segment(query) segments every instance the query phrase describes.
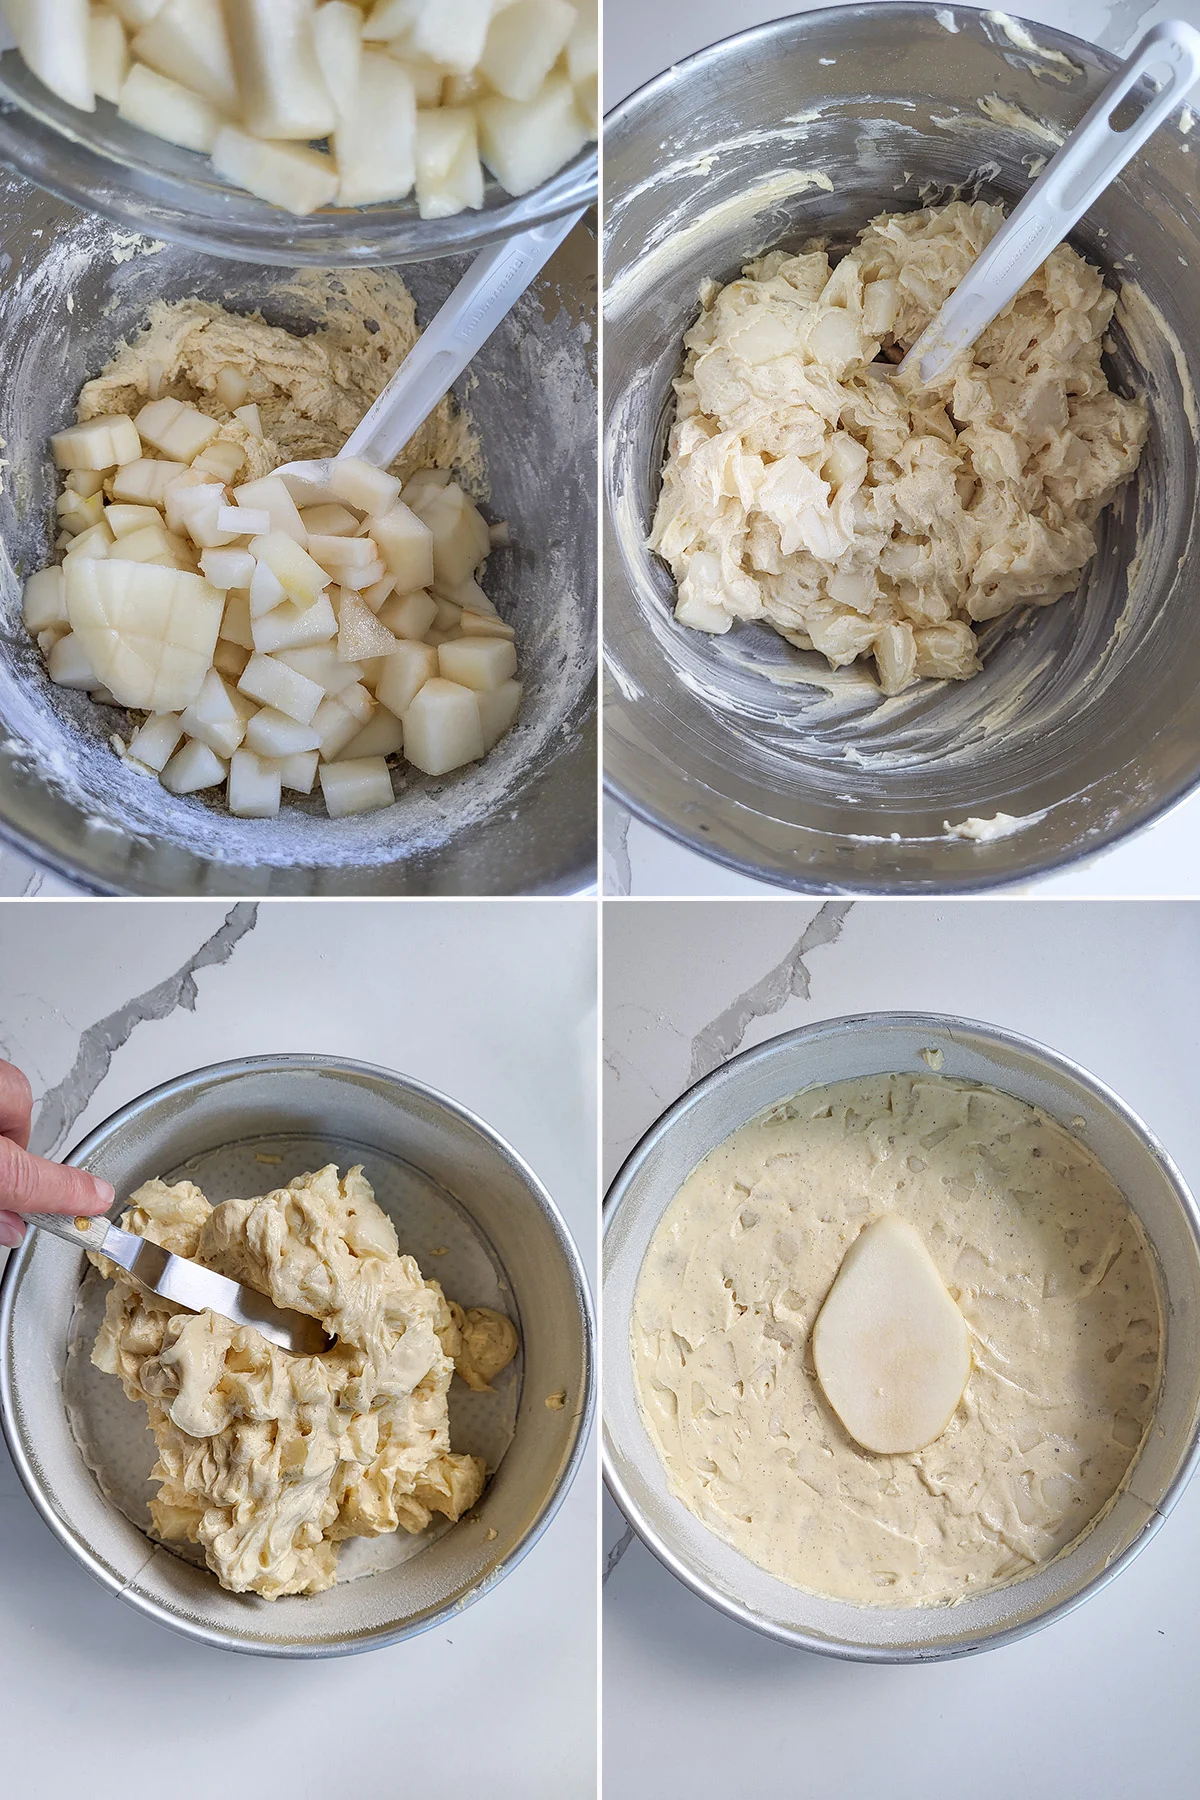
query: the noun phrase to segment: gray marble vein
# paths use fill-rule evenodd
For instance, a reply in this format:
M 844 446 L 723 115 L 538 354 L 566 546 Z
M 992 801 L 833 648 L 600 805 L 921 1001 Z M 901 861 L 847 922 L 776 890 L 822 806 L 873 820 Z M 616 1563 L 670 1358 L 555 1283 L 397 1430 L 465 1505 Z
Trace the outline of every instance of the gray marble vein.
M 634 1541 L 635 1535 L 633 1527 L 628 1524 L 620 1537 L 607 1553 L 602 1579 L 602 1586 L 607 1584 L 608 1580 L 615 1571 L 625 1553 Z
M 738 1050 L 752 1021 L 780 1011 L 790 998 L 809 999 L 811 980 L 805 957 L 813 950 L 837 941 L 853 902 L 827 902 L 821 906 L 788 954 L 757 982 L 738 997 L 693 1037 L 689 1086 L 719 1066 Z
M 44 1156 L 53 1156 L 63 1148 L 67 1138 L 109 1070 L 114 1054 L 127 1042 L 139 1024 L 161 1020 L 180 1007 L 194 1012 L 197 999 L 195 976 L 199 970 L 228 962 L 240 940 L 255 928 L 258 905 L 244 902 L 232 907 L 222 924 L 176 972 L 83 1031 L 74 1063 L 65 1079 L 43 1097 L 30 1137 L 30 1149 Z

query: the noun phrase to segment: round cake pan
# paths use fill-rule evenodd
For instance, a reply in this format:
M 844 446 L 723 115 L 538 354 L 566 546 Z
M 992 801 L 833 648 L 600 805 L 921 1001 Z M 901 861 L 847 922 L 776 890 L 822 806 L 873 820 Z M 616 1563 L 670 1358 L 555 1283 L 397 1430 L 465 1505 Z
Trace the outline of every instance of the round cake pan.
M 777 20 L 727 39 L 672 67 L 616 108 L 605 123 L 604 449 L 606 702 L 604 752 L 609 791 L 638 816 L 704 856 L 761 880 L 805 892 L 959 893 L 1029 879 L 1111 845 L 1160 816 L 1200 783 L 1195 694 L 1200 676 L 1200 556 L 1195 393 L 1200 380 L 1200 216 L 1189 114 L 1163 125 L 1078 223 L 1069 240 L 1122 295 L 1106 343 L 1106 371 L 1117 390 L 1147 396 L 1151 431 L 1137 472 L 1096 524 L 1097 552 L 1074 595 L 1008 615 L 980 630 L 983 670 L 967 682 L 922 682 L 884 703 L 866 669 L 831 671 L 825 657 L 791 648 L 769 626 L 741 624 L 720 638 L 676 624 L 671 572 L 647 549 L 685 333 L 696 320 L 702 281 L 728 282 L 764 250 L 826 239 L 836 257 L 874 216 L 962 198 L 1014 206 L 1037 168 L 1087 112 L 1119 65 L 1113 54 L 1038 23 L 1020 28 L 1004 14 L 888 0 L 886 4 L 842 5 Z M 954 827 L 1001 813 L 1024 823 L 985 842 L 955 835 Z
M 179 1179 L 191 1171 L 212 1199 L 229 1197 L 213 1190 L 265 1155 L 258 1189 L 231 1185 L 228 1193 L 264 1191 L 321 1162 L 296 1163 L 297 1155 L 385 1173 L 377 1194 L 397 1226 L 402 1249 L 414 1248 L 403 1199 L 408 1181 L 435 1195 L 446 1219 L 458 1218 L 487 1255 L 521 1336 L 520 1386 L 512 1438 L 476 1509 L 400 1565 L 339 1583 L 321 1594 L 270 1601 L 224 1591 L 212 1574 L 154 1543 L 108 1500 L 85 1462 L 67 1417 L 62 1388 L 72 1316 L 86 1260 L 59 1239 L 32 1230 L 10 1258 L 0 1285 L 0 1411 L 14 1466 L 54 1534 L 103 1585 L 152 1619 L 210 1645 L 257 1654 L 308 1658 L 357 1652 L 406 1639 L 461 1611 L 497 1584 L 537 1541 L 564 1497 L 583 1455 L 594 1397 L 593 1325 L 587 1284 L 577 1251 L 549 1194 L 519 1156 L 481 1120 L 439 1093 L 390 1071 L 336 1058 L 273 1056 L 241 1059 L 184 1074 L 117 1111 L 65 1159 L 113 1182 L 120 1200 L 151 1176 Z M 544 1402 L 562 1390 L 567 1403 L 556 1410 Z M 425 1275 L 450 1273 L 420 1257 Z
M 792 1646 L 853 1660 L 881 1662 L 931 1661 L 979 1652 L 1027 1635 L 1082 1603 L 1122 1570 L 1162 1524 L 1200 1459 L 1200 1211 L 1177 1169 L 1147 1127 L 1106 1086 L 1064 1056 L 1000 1028 L 946 1015 L 883 1013 L 827 1020 L 778 1037 L 732 1059 L 686 1093 L 646 1134 L 620 1171 L 608 1195 L 605 1230 L 603 1415 L 605 1480 L 631 1524 L 666 1567 L 701 1597 L 736 1620 Z M 923 1051 L 941 1051 L 940 1073 L 1000 1089 L 1075 1130 L 1112 1175 L 1146 1232 L 1156 1260 L 1165 1313 L 1166 1355 L 1154 1426 L 1114 1504 L 1087 1534 L 1024 1579 L 947 1607 L 865 1607 L 811 1594 L 765 1572 L 708 1529 L 668 1489 L 666 1474 L 639 1412 L 630 1343 L 633 1296 L 652 1233 L 686 1177 L 709 1152 L 760 1112 L 806 1089 L 884 1072 L 930 1075 Z

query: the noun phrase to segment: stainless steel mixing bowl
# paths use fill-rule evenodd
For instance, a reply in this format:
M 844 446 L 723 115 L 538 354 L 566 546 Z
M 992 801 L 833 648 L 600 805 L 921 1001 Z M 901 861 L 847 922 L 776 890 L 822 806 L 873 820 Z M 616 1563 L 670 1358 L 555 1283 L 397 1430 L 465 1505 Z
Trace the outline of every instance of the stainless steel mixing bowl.
M 57 1238 L 33 1231 L 10 1257 L 0 1286 L 0 1413 L 14 1463 L 35 1504 L 57 1537 L 104 1586 L 148 1616 L 188 1636 L 225 1648 L 281 1657 L 318 1657 L 361 1651 L 416 1635 L 482 1597 L 520 1561 L 548 1525 L 578 1469 L 587 1438 L 594 1388 L 591 1307 L 579 1256 L 550 1196 L 518 1154 L 467 1109 L 402 1075 L 335 1058 L 283 1056 L 241 1059 L 185 1074 L 127 1105 L 89 1135 L 68 1160 L 112 1181 L 120 1198 L 150 1177 L 194 1175 L 212 1198 L 253 1190 L 234 1184 L 258 1146 L 287 1162 L 278 1171 L 250 1170 L 265 1186 L 314 1166 L 309 1157 L 364 1164 L 405 1243 L 405 1170 L 429 1179 L 484 1244 L 508 1290 L 521 1337 L 522 1377 L 514 1437 L 473 1514 L 395 1568 L 340 1583 L 318 1595 L 270 1601 L 225 1592 L 210 1573 L 153 1544 L 104 1495 L 84 1463 L 64 1407 L 62 1379 L 73 1309 L 85 1259 Z M 568 1400 L 559 1411 L 545 1406 L 546 1396 L 563 1389 Z
M 414 197 L 357 208 L 329 207 L 302 218 L 260 200 L 218 176 L 208 159 L 130 126 L 103 100 L 92 114 L 84 114 L 48 92 L 14 52 L 0 56 L 0 160 L 59 198 L 102 214 L 118 224 L 220 256 L 287 265 L 342 266 L 417 261 L 468 250 L 593 203 L 597 190 L 597 154 L 592 144 L 540 187 L 521 197 L 510 196 L 491 177 L 486 179 L 485 206 L 440 220 L 421 220 Z
M 1109 54 L 1039 24 L 1027 29 L 1048 57 L 1017 48 L 999 16 L 961 8 L 884 4 L 836 7 L 749 30 L 673 67 L 615 110 L 606 124 L 605 485 L 606 766 L 610 790 L 639 816 L 696 850 L 745 873 L 802 891 L 954 892 L 1031 877 L 1111 844 L 1160 815 L 1200 782 L 1200 615 L 1194 386 L 1200 373 L 1200 243 L 1195 142 L 1173 121 L 1161 129 L 1071 235 L 1073 245 L 1129 289 L 1112 335 L 1109 369 L 1117 387 L 1148 394 L 1152 432 L 1135 482 L 1099 526 L 1099 551 L 1076 596 L 985 628 L 983 673 L 964 684 L 924 684 L 885 704 L 865 678 L 833 678 L 823 658 L 793 650 L 765 626 L 740 626 L 718 639 L 675 625 L 670 574 L 645 548 L 672 405 L 671 386 L 704 277 L 727 280 L 763 248 L 824 235 L 843 248 L 873 215 L 961 195 L 1015 203 L 1036 167 L 1086 111 L 1117 65 Z M 990 844 L 948 837 L 945 826 L 998 813 L 1043 819 Z
M 605 1478 L 628 1519 L 657 1557 L 698 1595 L 740 1622 L 796 1647 L 858 1661 L 930 1661 L 978 1652 L 1027 1635 L 1099 1592 L 1149 1540 L 1179 1497 L 1200 1459 L 1200 1212 L 1179 1171 L 1145 1125 L 1096 1078 L 1051 1049 L 999 1028 L 945 1015 L 885 1013 L 831 1019 L 779 1036 L 730 1060 L 688 1092 L 644 1135 L 609 1190 L 605 1231 L 603 1401 Z M 668 1491 L 665 1473 L 638 1409 L 630 1343 L 633 1298 L 643 1259 L 659 1221 L 687 1175 L 717 1145 L 758 1113 L 807 1088 L 887 1071 L 929 1075 L 923 1050 L 942 1051 L 941 1073 L 1001 1089 L 1073 1128 L 1109 1171 L 1143 1226 L 1156 1258 L 1165 1313 L 1166 1351 L 1155 1425 L 1118 1499 L 1088 1534 L 1052 1561 L 1017 1583 L 940 1608 L 862 1607 L 806 1593 L 757 1567 L 712 1532 Z
M 339 895 L 571 893 L 595 881 L 595 533 L 594 236 L 585 224 L 577 227 L 477 357 L 458 389 L 476 424 L 487 466 L 490 516 L 510 521 L 513 548 L 491 558 L 488 587 L 515 627 L 525 693 L 520 723 L 485 761 L 433 782 L 408 768 L 400 804 L 383 813 L 330 821 L 318 797 L 284 808 L 276 820 L 239 820 L 200 797 L 178 798 L 122 765 L 106 741 L 126 716 L 52 684 L 21 620 L 21 579 L 50 560 L 56 486 L 47 437 L 73 419 L 77 391 L 143 323 L 153 301 L 203 297 L 302 332 L 315 323 L 312 298 L 294 289 L 294 270 L 217 260 L 194 250 L 141 241 L 0 171 L 0 335 L 6 376 L 0 390 L 0 556 L 0 838 L 93 892 L 153 895 Z M 435 312 L 463 271 L 463 263 L 446 258 L 403 270 L 423 321 Z

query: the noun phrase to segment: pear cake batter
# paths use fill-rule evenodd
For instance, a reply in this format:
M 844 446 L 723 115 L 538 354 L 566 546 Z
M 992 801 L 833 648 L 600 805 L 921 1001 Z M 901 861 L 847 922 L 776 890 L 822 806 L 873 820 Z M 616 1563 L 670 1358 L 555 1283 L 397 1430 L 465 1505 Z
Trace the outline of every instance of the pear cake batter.
M 650 544 L 670 565 L 678 590 L 676 618 L 688 627 L 723 634 L 738 620 L 763 620 L 799 648 L 819 651 L 834 669 L 872 656 L 882 693 L 897 694 L 922 677 L 964 679 L 980 670 L 973 624 L 1073 592 L 1096 547 L 1092 526 L 1137 466 L 1148 428 L 1147 407 L 1111 392 L 1100 357 L 1118 294 L 1067 244 L 1055 249 L 1014 300 L 942 377 L 927 385 L 871 363 L 912 344 L 1002 224 L 1003 212 L 992 204 L 959 202 L 875 219 L 834 268 L 822 242 L 796 255 L 775 251 L 748 265 L 739 281 L 705 284 L 700 318 L 683 339 L 687 353 Z
M 942 1606 L 1021 1578 L 1071 1544 L 1103 1514 L 1126 1480 L 1153 1419 L 1160 1381 L 1162 1314 L 1152 1256 L 1137 1219 L 1092 1153 L 1063 1127 L 1018 1099 L 945 1076 L 880 1075 L 810 1090 L 741 1127 L 699 1164 L 666 1210 L 647 1251 L 635 1294 L 631 1342 L 640 1407 L 674 1494 L 703 1522 L 760 1567 L 802 1589 L 856 1604 Z M 890 1214 L 916 1230 L 967 1325 L 971 1366 L 962 1398 L 941 1435 L 913 1454 L 871 1454 L 850 1438 L 822 1392 L 812 1361 L 812 1330 L 847 1251 L 870 1221 Z
M 159 1298 L 101 1255 L 90 1259 L 113 1284 L 91 1359 L 98 1369 L 120 1376 L 128 1397 L 145 1405 L 159 1454 L 153 1473 L 160 1489 L 148 1505 L 155 1530 L 164 1541 L 197 1543 L 223 1588 L 266 1596 L 320 1592 L 334 1583 L 340 1541 L 401 1530 L 418 1534 L 439 1513 L 454 1522 L 479 1499 L 488 1473 L 482 1458 L 452 1452 L 446 1398 L 454 1373 L 482 1392 L 517 1353 L 518 1335 L 509 1318 L 486 1307 L 464 1312 L 399 1249 L 394 1229 L 358 1166 L 341 1179 L 331 1164 L 258 1198 L 228 1200 L 213 1208 L 194 1183 L 149 1181 L 132 1195 L 122 1227 L 268 1295 L 277 1305 L 320 1318 L 335 1343 L 319 1356 L 295 1355 L 211 1312 L 193 1314 Z

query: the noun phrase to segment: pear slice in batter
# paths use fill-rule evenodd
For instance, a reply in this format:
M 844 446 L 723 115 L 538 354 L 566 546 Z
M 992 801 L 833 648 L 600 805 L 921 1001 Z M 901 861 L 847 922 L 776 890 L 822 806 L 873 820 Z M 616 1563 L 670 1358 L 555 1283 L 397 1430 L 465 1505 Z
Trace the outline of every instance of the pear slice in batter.
M 895 1215 L 886 1214 L 868 1224 L 848 1250 L 814 1326 L 812 1344 L 815 1367 L 824 1393 L 847 1431 L 865 1449 L 879 1453 L 916 1452 L 944 1431 L 965 1389 L 972 1362 L 967 1327 L 916 1229 Z

